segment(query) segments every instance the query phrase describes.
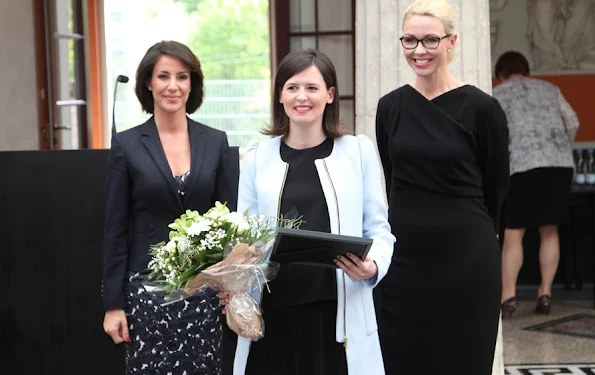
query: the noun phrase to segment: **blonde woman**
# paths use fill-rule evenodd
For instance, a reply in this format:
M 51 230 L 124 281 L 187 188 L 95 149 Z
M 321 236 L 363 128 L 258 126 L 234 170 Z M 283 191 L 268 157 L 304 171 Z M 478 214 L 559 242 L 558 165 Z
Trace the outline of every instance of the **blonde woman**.
M 454 28 L 455 15 L 450 5 L 444 0 L 417 0 L 407 8 L 404 15 L 401 45 L 406 60 L 417 76 L 414 81 L 380 98 L 377 114 L 377 140 L 386 179 L 389 204 L 389 223 L 397 240 L 388 274 L 375 290 L 381 343 L 386 374 L 452 374 L 491 375 L 498 328 L 501 285 L 500 278 L 500 251 L 497 237 L 500 207 L 507 191 L 509 165 L 507 145 L 508 134 L 505 116 L 497 101 L 477 88 L 462 82 L 449 74 L 448 65 L 452 59 L 458 37 Z

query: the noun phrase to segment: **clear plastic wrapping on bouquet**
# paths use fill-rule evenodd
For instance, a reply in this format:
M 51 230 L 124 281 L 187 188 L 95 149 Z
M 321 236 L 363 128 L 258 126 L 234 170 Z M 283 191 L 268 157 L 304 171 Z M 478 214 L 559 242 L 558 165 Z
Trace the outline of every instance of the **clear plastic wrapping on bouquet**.
M 279 269 L 279 265 L 273 262 L 268 261 L 274 244 L 274 238 L 266 242 L 257 242 L 252 244 L 242 243 L 235 244 L 223 260 L 203 270 L 190 281 L 184 289 L 173 291 L 161 291 L 157 283 L 153 283 L 146 277 L 144 284 L 146 290 L 161 298 L 161 305 L 167 305 L 208 289 L 212 289 L 221 292 L 229 292 L 231 296 L 226 307 L 226 321 L 229 328 L 239 335 L 255 342 L 264 336 L 264 322 L 259 302 L 262 290 L 267 288 L 267 282 L 275 278 Z
M 267 282 L 273 279 L 277 275 L 279 268 L 278 264 L 268 261 L 275 240 L 271 240 L 265 243 L 257 243 L 249 245 L 245 243 L 237 243 L 224 260 L 206 269 L 196 276 L 186 287 L 186 292 L 190 293 L 205 288 L 211 288 L 216 290 L 230 293 L 231 297 L 226 307 L 226 321 L 230 329 L 241 336 L 256 341 L 264 336 L 264 323 L 261 310 L 258 301 L 262 291 L 266 286 Z

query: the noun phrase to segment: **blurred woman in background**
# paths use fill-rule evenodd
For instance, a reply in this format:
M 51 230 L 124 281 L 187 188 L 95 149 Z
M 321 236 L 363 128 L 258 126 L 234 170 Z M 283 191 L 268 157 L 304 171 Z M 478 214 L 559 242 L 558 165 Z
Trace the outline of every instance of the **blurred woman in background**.
M 559 247 L 558 226 L 567 223 L 571 183 L 574 165 L 572 147 L 579 125 L 577 116 L 557 86 L 542 80 L 529 78 L 530 71 L 528 61 L 521 53 L 510 51 L 500 56 L 495 67 L 495 74 L 501 84 L 493 89 L 493 95 L 500 103 L 507 117 L 509 132 L 510 172 L 510 189 L 505 208 L 505 231 L 502 255 L 502 317 L 510 317 L 517 309 L 516 288 L 517 277 L 523 262 L 523 252 L 522 241 L 526 228 L 538 228 L 541 239 L 539 253 L 541 281 L 537 294 L 536 313 L 550 314 L 551 305 L 552 285 L 559 261 Z

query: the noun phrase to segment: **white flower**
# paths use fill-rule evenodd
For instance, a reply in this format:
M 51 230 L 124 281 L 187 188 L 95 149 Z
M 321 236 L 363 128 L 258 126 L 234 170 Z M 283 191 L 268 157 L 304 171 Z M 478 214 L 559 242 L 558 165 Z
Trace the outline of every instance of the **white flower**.
M 236 212 L 232 212 L 228 215 L 227 216 L 227 220 L 237 227 L 237 230 L 240 234 L 250 229 L 250 225 L 247 223 L 243 214 Z
M 211 228 L 211 222 L 208 220 L 202 220 L 191 224 L 191 226 L 187 229 L 187 233 L 192 236 L 199 236 L 202 232 L 206 232 L 210 230 Z
M 242 222 L 244 221 L 244 216 L 241 214 L 237 212 L 231 212 L 231 213 L 227 215 L 227 220 L 233 224 L 233 225 L 237 226 Z
M 178 239 L 177 246 L 177 247 L 180 252 L 181 253 L 185 253 L 189 249 L 190 243 L 189 238 L 185 236 L 183 237 Z
M 204 215 L 204 216 L 214 221 L 221 218 L 223 213 L 217 210 L 211 210 Z
M 240 234 L 244 233 L 246 231 L 250 230 L 251 228 L 249 224 L 245 221 L 244 221 L 238 225 L 238 230 L 236 231 Z
M 176 250 L 176 243 L 174 240 L 170 240 L 165 246 L 165 250 L 170 254 L 172 255 L 175 254 Z

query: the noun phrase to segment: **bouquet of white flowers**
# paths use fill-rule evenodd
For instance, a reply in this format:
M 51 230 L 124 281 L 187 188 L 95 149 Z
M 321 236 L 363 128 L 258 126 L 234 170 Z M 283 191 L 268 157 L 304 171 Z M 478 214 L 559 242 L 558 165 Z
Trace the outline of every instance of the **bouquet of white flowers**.
M 185 288 L 189 281 L 206 268 L 223 260 L 225 255 L 238 243 L 254 243 L 258 241 L 265 243 L 273 239 L 276 233 L 276 221 L 257 216 L 250 216 L 236 212 L 232 212 L 223 204 L 216 201 L 216 205 L 202 216 L 196 211 L 188 210 L 168 226 L 172 229 L 169 234 L 169 241 L 156 244 L 151 247 L 150 253 L 153 257 L 149 264 L 149 268 L 153 271 L 155 279 L 162 282 L 164 288 L 173 292 L 178 291 Z
M 261 288 L 277 274 L 278 265 L 267 261 L 273 246 L 278 224 L 277 218 L 269 218 L 232 212 L 223 204 L 217 202 L 215 206 L 203 215 L 189 210 L 168 226 L 172 229 L 169 235 L 169 240 L 152 246 L 150 252 L 153 257 L 149 264 L 150 276 L 144 283 L 146 289 L 159 294 L 163 297 L 161 304 L 166 305 L 180 300 L 209 288 L 218 291 L 230 292 L 232 296 L 226 310 L 227 325 L 238 334 L 256 341 L 263 337 L 264 325 L 259 305 L 250 295 L 254 288 Z

